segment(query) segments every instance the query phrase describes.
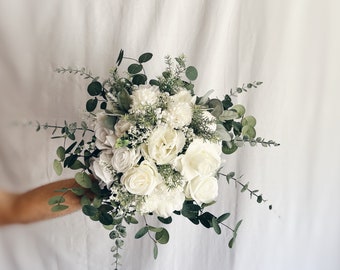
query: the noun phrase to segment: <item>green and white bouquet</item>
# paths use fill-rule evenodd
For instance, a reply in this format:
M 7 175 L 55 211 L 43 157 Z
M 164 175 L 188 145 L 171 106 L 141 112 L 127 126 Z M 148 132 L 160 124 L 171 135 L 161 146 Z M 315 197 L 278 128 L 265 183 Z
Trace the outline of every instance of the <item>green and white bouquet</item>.
M 279 145 L 273 141 L 267 141 L 256 136 L 254 116 L 246 115 L 244 106 L 232 104 L 231 96 L 259 86 L 261 82 L 248 83 L 225 95 L 224 99 L 211 98 L 211 91 L 201 97 L 195 94 L 193 81 L 197 79 L 198 71 L 192 66 L 187 66 L 184 55 L 173 59 L 167 55 L 165 59 L 166 68 L 159 77 L 149 80 L 145 72 L 145 65 L 152 57 L 152 53 L 144 53 L 137 59 L 126 57 L 121 49 L 115 68 L 111 70 L 109 78 L 102 82 L 84 69 L 60 68 L 56 72 L 78 74 L 91 80 L 86 92 L 91 96 L 85 104 L 89 117 L 79 125 L 74 123 L 57 126 L 46 124 L 37 127 L 54 128 L 52 138 L 63 138 L 65 143 L 56 150 L 58 158 L 54 160 L 54 169 L 59 176 L 64 168 L 70 168 L 77 171 L 74 178 L 80 187 L 58 190 L 63 193 L 48 200 L 54 211 L 61 211 L 68 207 L 63 195 L 67 192 L 73 192 L 81 197 L 82 211 L 93 220 L 101 222 L 110 231 L 109 235 L 114 241 L 113 251 L 117 267 L 126 234 L 126 224 L 143 223 L 134 238 L 140 238 L 147 234 L 154 243 L 154 257 L 157 257 L 158 249 L 157 244 L 166 244 L 169 239 L 169 234 L 165 227 L 153 226 L 148 223 L 149 214 L 156 216 L 161 223 L 168 224 L 172 222 L 172 215 L 182 215 L 193 223 L 212 228 L 220 235 L 222 225 L 233 232 L 228 247 L 233 245 L 241 219 L 233 228 L 224 223 L 231 213 L 226 212 L 216 216 L 205 209 L 217 201 L 219 180 L 222 177 L 241 186 L 241 191 L 248 191 L 259 203 L 264 201 L 258 190 L 251 190 L 237 178 L 233 172 L 226 174 L 221 173 L 222 161 L 222 154 L 231 154 L 246 142 L 252 145 L 260 144 L 264 146 Z M 120 74 L 118 68 L 123 60 L 134 61 L 127 67 L 127 72 Z M 94 197 L 87 196 L 89 188 Z

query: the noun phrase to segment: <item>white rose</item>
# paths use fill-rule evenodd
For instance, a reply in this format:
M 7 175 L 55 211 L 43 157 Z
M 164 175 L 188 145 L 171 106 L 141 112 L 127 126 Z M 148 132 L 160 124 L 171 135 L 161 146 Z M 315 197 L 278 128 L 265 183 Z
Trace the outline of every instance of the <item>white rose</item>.
M 112 155 L 105 152 L 102 152 L 99 157 L 94 159 L 92 162 L 92 170 L 94 175 L 97 179 L 101 180 L 100 186 L 103 187 L 105 186 L 110 187 L 114 180 L 115 174 L 115 172 L 112 167 L 111 162 Z
M 162 217 L 166 218 L 170 216 L 175 210 L 181 210 L 185 199 L 185 196 L 181 187 L 173 189 L 169 189 L 164 183 L 160 183 L 150 195 L 145 197 L 145 200 L 140 207 L 139 211 L 143 214 L 151 213 L 152 212 Z
M 197 176 L 213 176 L 217 171 L 220 167 L 221 163 L 221 146 L 220 144 L 204 141 L 201 139 L 194 139 L 188 148 L 184 155 L 182 155 L 176 160 L 175 165 L 176 169 L 182 174 L 187 181 L 189 181 Z
M 134 89 L 131 96 L 132 100 L 132 104 L 131 107 L 132 111 L 138 110 L 140 108 L 144 106 L 148 105 L 152 106 L 158 102 L 158 98 L 160 94 L 159 88 L 157 86 L 145 85 L 140 85 L 135 89 Z
M 203 177 L 197 176 L 187 183 L 185 190 L 185 195 L 186 193 L 187 198 L 190 198 L 194 200 L 200 205 L 203 203 L 208 203 L 212 202 L 217 198 L 218 194 L 218 183 L 217 179 L 211 176 L 207 176 Z
M 123 136 L 126 131 L 128 131 L 131 126 L 131 123 L 124 119 L 120 119 L 115 125 L 115 128 L 114 126 L 116 136 L 119 137 Z
M 117 139 L 117 138 L 113 131 L 102 127 L 96 127 L 95 132 L 96 141 L 95 142 L 96 147 L 100 150 L 112 149 L 114 146 Z
M 109 116 L 102 112 L 96 115 L 95 134 L 96 140 L 95 144 L 98 149 L 101 150 L 111 149 L 115 144 L 117 138 L 113 130 L 114 125 L 113 124 L 113 118 Z
M 141 157 L 140 149 L 131 149 L 127 147 L 121 147 L 113 150 L 113 156 L 111 160 L 111 162 L 113 169 L 120 173 L 124 173 L 127 170 L 133 166 L 135 166 L 140 159 Z
M 125 172 L 121 178 L 122 183 L 130 193 L 138 195 L 148 195 L 152 193 L 154 189 L 161 181 L 161 177 L 157 170 L 155 164 L 145 159 L 139 166 L 132 167 Z
M 143 155 L 152 159 L 159 165 L 172 163 L 172 162 L 182 150 L 185 143 L 185 136 L 183 132 L 179 131 L 173 129 L 168 126 L 159 126 L 153 131 L 148 140 L 147 144 L 142 146 Z

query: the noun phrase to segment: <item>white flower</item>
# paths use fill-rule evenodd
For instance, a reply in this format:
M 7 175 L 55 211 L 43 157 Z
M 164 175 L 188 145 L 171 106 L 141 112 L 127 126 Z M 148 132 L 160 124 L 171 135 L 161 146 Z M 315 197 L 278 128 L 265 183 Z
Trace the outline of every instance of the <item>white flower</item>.
M 212 202 L 217 198 L 218 194 L 218 184 L 217 179 L 211 176 L 207 176 L 203 177 L 197 176 L 187 183 L 185 190 L 185 191 L 187 198 L 190 198 L 194 200 L 200 205 L 203 203 L 208 203 Z
M 142 150 L 143 154 L 146 158 L 150 158 L 156 162 L 159 165 L 172 163 L 172 162 L 182 150 L 185 143 L 185 136 L 183 132 L 179 131 L 173 129 L 168 126 L 159 126 L 153 131 L 148 140 L 147 145 L 143 145 Z
M 98 149 L 100 150 L 111 149 L 115 144 L 117 138 L 113 131 L 113 122 L 112 122 L 113 118 L 109 117 L 109 116 L 102 112 L 96 115 L 95 134 L 96 140 L 95 144 Z M 111 123 L 112 125 L 112 129 L 111 129 L 107 127 L 111 127 Z
M 145 197 L 145 202 L 141 205 L 139 210 L 141 214 L 145 214 L 153 212 L 159 216 L 166 218 L 170 216 L 175 210 L 181 210 L 185 199 L 185 196 L 181 187 L 177 187 L 176 189 L 169 189 L 164 183 L 160 183 L 150 195 Z
M 114 146 L 117 139 L 117 138 L 113 131 L 102 127 L 96 127 L 95 132 L 96 141 L 95 142 L 96 147 L 100 150 L 112 149 Z
M 120 173 L 124 173 L 127 170 L 133 166 L 135 166 L 140 159 L 141 157 L 140 149 L 131 149 L 127 147 L 121 147 L 113 150 L 113 156 L 111 160 L 111 162 L 113 169 Z
M 188 103 L 180 102 L 182 103 L 169 103 L 168 109 L 167 110 L 165 114 L 165 119 L 167 123 L 168 124 L 172 127 L 178 129 L 187 126 L 191 123 L 192 119 L 193 110 L 192 109 L 192 105 Z
M 135 89 L 134 89 L 131 96 L 132 100 L 131 111 L 135 111 L 148 105 L 151 106 L 157 103 L 158 102 L 158 98 L 160 94 L 159 88 L 157 86 L 145 85 L 140 85 Z
M 208 121 L 211 122 L 209 125 L 206 126 L 213 132 L 216 131 L 217 124 L 216 123 L 216 119 L 210 112 L 205 110 L 204 112 L 203 110 L 203 118 Z
M 120 119 L 115 125 L 114 127 L 116 136 L 119 138 L 119 137 L 123 136 L 125 132 L 129 130 L 131 126 L 131 123 L 124 119 Z
M 98 179 L 102 181 L 100 184 L 101 187 L 105 186 L 110 187 L 114 180 L 115 174 L 115 172 L 112 167 L 111 162 L 112 155 L 105 152 L 102 152 L 99 157 L 93 160 L 92 163 L 92 167 L 94 176 Z
M 192 107 L 194 104 L 195 100 L 188 90 L 182 90 L 170 97 L 167 110 L 165 113 L 165 119 L 168 124 L 174 128 L 181 128 L 191 123 L 193 111 Z
M 182 89 L 175 94 L 176 95 L 171 96 L 172 100 L 176 103 L 181 103 L 194 104 L 196 99 L 196 97 L 191 95 L 190 91 L 184 88 L 180 88 Z
M 194 139 L 192 143 L 189 146 L 185 154 L 178 157 L 175 163 L 176 168 L 184 177 L 188 182 L 192 179 L 197 176 L 213 176 L 217 171 L 220 167 L 221 161 L 221 146 L 220 144 L 204 141 L 201 139 Z
M 158 172 L 155 164 L 145 159 L 139 166 L 132 167 L 125 172 L 121 178 L 122 183 L 130 193 L 138 195 L 148 195 L 152 193 L 154 189 L 161 181 L 161 176 Z

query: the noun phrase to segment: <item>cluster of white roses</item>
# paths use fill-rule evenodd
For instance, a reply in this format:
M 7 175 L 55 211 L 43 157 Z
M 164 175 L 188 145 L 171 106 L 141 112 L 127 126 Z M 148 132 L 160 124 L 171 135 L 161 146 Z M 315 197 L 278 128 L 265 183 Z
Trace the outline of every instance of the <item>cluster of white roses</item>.
M 106 186 L 110 189 L 120 187 L 122 192 L 127 192 L 139 198 L 135 203 L 136 210 L 143 214 L 152 212 L 162 217 L 168 217 L 176 210 L 181 210 L 184 200 L 193 200 L 199 205 L 214 201 L 218 194 L 218 185 L 215 176 L 221 165 L 221 144 L 217 141 L 208 141 L 196 135 L 191 126 L 196 98 L 188 90 L 180 88 L 175 95 L 171 95 L 160 91 L 157 86 L 141 85 L 134 89 L 130 96 L 131 102 L 129 113 L 125 115 L 121 115 L 111 128 L 107 124 L 107 114 L 103 111 L 96 115 L 95 129 L 96 147 L 101 151 L 98 157 L 92 161 L 92 170 L 94 174 L 101 182 L 101 186 Z M 169 179 L 164 179 L 168 175 L 162 172 L 162 165 L 172 169 L 173 174 L 180 175 L 180 181 L 169 185 Z M 212 124 L 214 118 L 208 111 L 204 111 L 201 125 L 206 124 L 209 130 L 214 131 L 216 125 Z M 137 143 L 132 140 L 137 131 L 145 137 Z M 154 121 L 144 122 L 150 112 Z M 121 145 L 116 143 L 123 139 L 128 143 Z M 203 121 L 205 117 L 211 121 Z M 137 119 L 144 119 L 142 123 Z

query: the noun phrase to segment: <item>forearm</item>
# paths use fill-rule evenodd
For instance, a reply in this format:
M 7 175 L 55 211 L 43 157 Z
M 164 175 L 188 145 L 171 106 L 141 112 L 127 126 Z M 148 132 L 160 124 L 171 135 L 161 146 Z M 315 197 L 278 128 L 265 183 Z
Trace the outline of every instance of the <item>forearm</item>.
M 1 193 L 0 203 L 2 200 L 2 206 L 0 206 L 0 225 L 3 225 L 19 223 L 29 223 L 52 218 L 68 214 L 80 209 L 80 198 L 72 192 L 66 192 L 64 195 L 65 200 L 64 204 L 69 206 L 67 209 L 59 212 L 51 212 L 51 206 L 47 204 L 50 197 L 62 194 L 55 191 L 64 188 L 69 188 L 78 186 L 74 179 L 68 179 L 47 184 L 29 191 L 22 194 Z

